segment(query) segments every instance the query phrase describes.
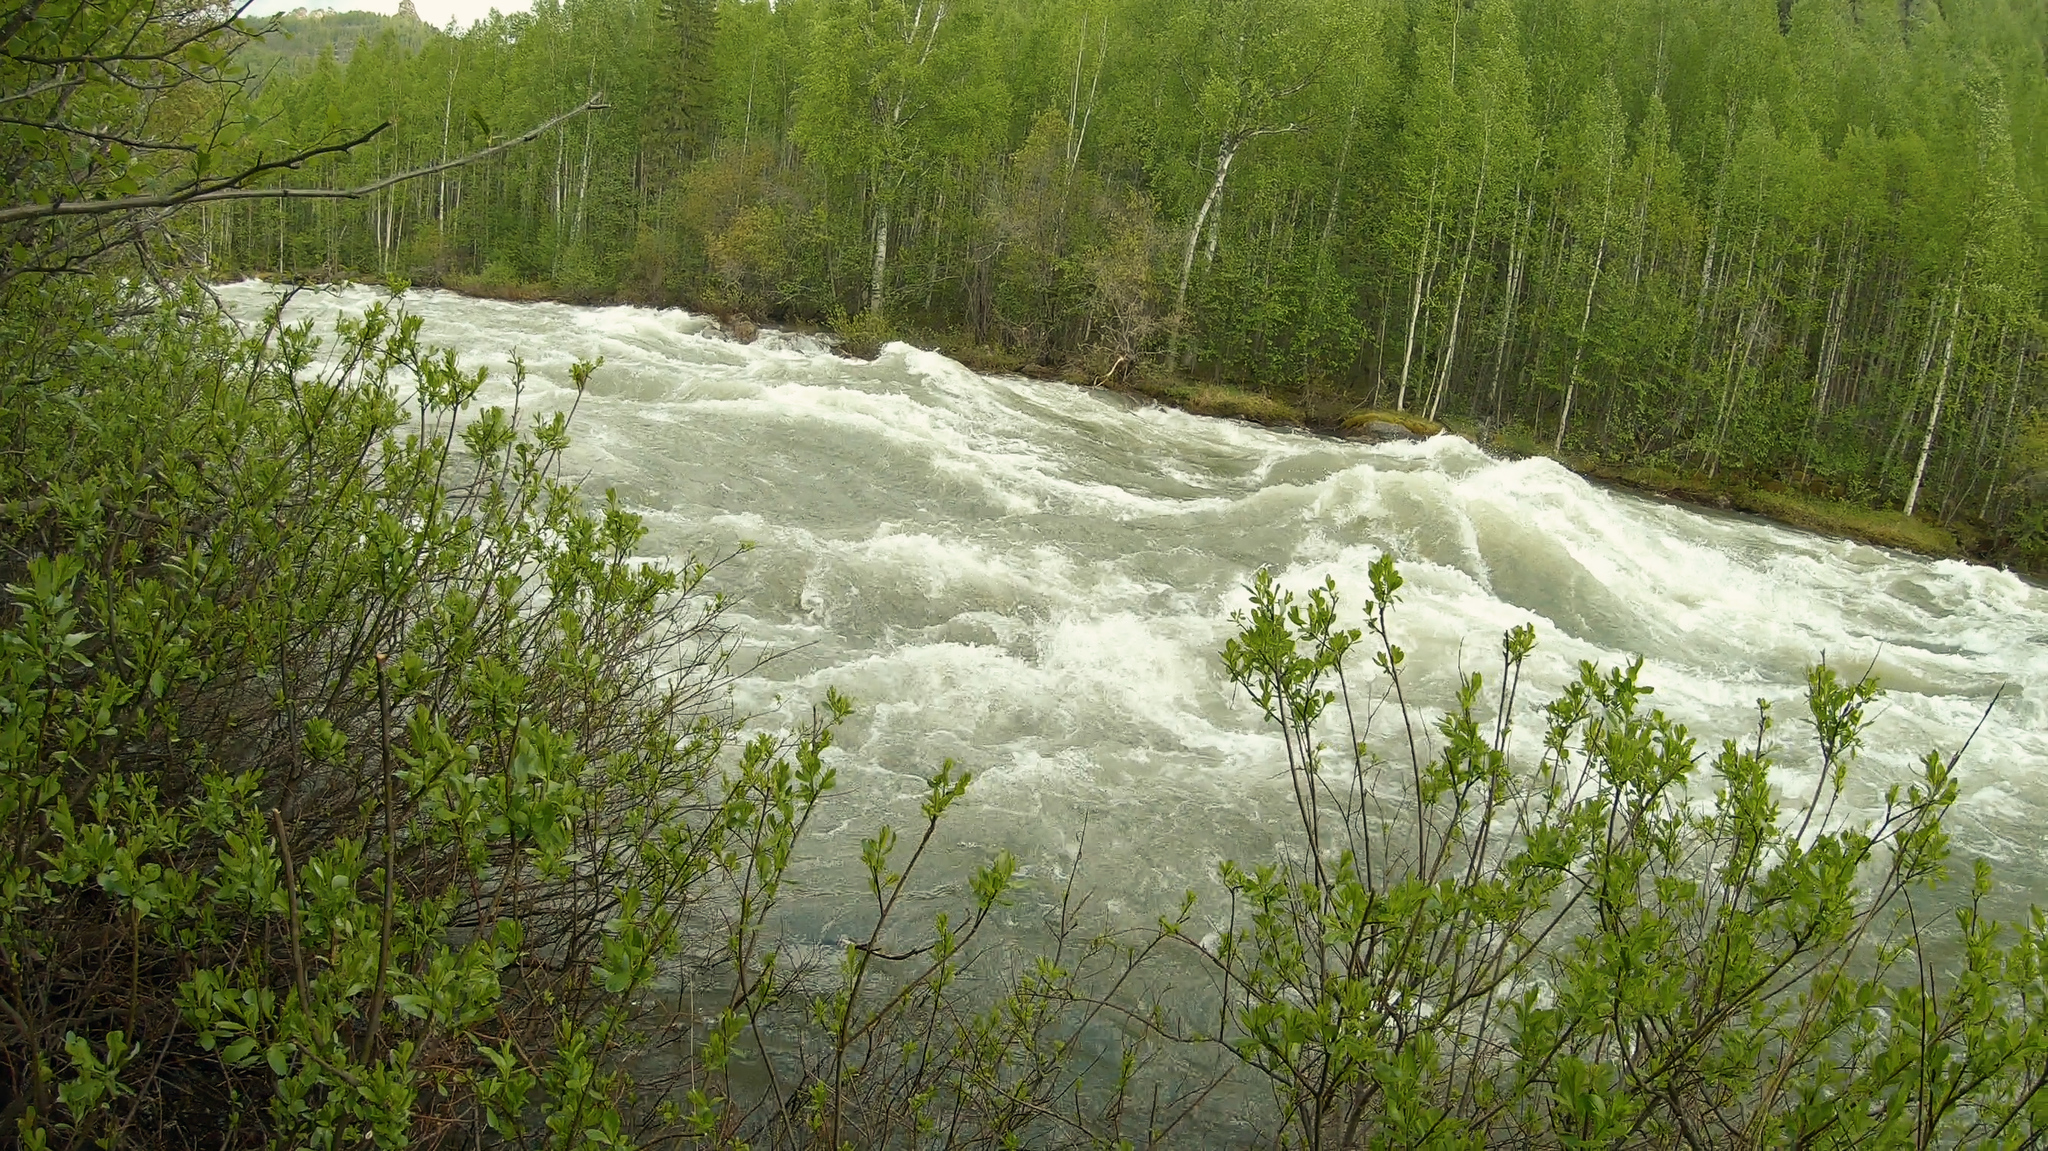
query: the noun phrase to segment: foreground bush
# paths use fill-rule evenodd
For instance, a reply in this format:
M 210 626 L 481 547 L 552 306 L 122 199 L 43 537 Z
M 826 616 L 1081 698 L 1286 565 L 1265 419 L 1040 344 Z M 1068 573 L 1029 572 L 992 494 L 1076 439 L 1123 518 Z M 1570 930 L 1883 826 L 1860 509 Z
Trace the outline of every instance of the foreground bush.
M 0 635 L 1 984 L 8 1124 L 29 1145 L 381 1145 L 546 1131 L 561 1144 L 617 1138 L 624 1103 L 683 1100 L 660 1081 L 629 1082 L 609 1060 L 646 1013 L 632 1011 L 693 905 L 719 898 L 743 932 L 768 876 L 739 862 L 769 855 L 825 785 L 826 727 L 750 746 L 736 766 L 719 762 L 733 733 L 717 707 L 725 654 L 704 565 L 664 568 L 632 559 L 641 528 L 613 499 L 590 508 L 556 476 L 568 418 L 521 419 L 493 407 L 456 419 L 483 381 L 417 344 L 418 323 L 381 308 L 343 326 L 322 360 L 307 328 L 271 323 L 243 340 L 194 295 L 157 302 L 74 282 L 43 288 L 44 309 L 10 308 L 4 383 L 5 633 Z
M 747 737 L 724 708 L 730 648 L 707 565 L 642 563 L 636 518 L 559 480 L 572 417 L 476 407 L 484 378 L 421 346 L 417 322 L 380 305 L 323 344 L 276 313 L 252 335 L 233 331 L 196 292 L 168 299 L 83 280 L 45 283 L 0 314 L 0 686 L 0 1139 L 28 1147 L 199 1146 L 1124 1146 L 1258 1141 L 1305 1147 L 2029 1146 L 2044 1134 L 2043 920 L 2007 928 L 1982 915 L 1988 870 L 1951 895 L 1942 817 L 1955 798 L 1954 761 L 1932 755 L 1868 826 L 1839 815 L 1876 687 L 1815 668 L 1808 689 L 1816 790 L 1780 798 L 1768 710 L 1751 738 L 1702 757 L 1685 728 L 1646 706 L 1639 666 L 1584 672 L 1543 710 L 1539 760 L 1519 764 L 1508 752 L 1528 628 L 1508 633 L 1493 693 L 1474 675 L 1433 725 L 1407 697 L 1390 618 L 1401 580 L 1388 559 L 1373 567 L 1364 629 L 1341 627 L 1334 585 L 1297 600 L 1261 573 L 1224 667 L 1284 735 L 1302 839 L 1286 859 L 1222 866 L 1223 904 L 1194 899 L 1144 930 L 1091 930 L 1081 881 L 1045 893 L 1044 954 L 1020 963 L 985 930 L 1020 888 L 1007 855 L 959 883 L 953 912 L 913 924 L 903 898 L 968 776 L 947 763 L 933 777 L 913 834 L 883 828 L 861 845 L 871 925 L 821 971 L 778 934 L 776 909 L 812 815 L 834 784 L 827 751 L 849 703 L 830 694 L 805 730 Z
M 1526 626 L 1505 634 L 1492 716 L 1482 715 L 1483 679 L 1472 673 L 1428 740 L 1402 690 L 1403 654 L 1388 625 L 1402 579 L 1385 556 L 1372 567 L 1364 630 L 1339 628 L 1334 584 L 1296 600 L 1261 573 L 1224 663 L 1284 735 L 1304 838 L 1300 856 L 1254 868 L 1224 864 L 1231 923 L 1214 950 L 1231 1049 L 1272 1084 L 1292 1137 L 1304 1147 L 2016 1147 L 2037 1145 L 2048 1130 L 2048 1023 L 2042 1015 L 2048 920 L 2002 926 L 1980 910 L 1993 879 L 1980 860 L 1962 896 L 1946 892 L 1951 847 L 1941 820 L 1956 798 L 1955 759 L 1927 754 L 1919 781 L 1885 791 L 1882 814 L 1867 824 L 1838 815 L 1878 685 L 1844 682 L 1824 664 L 1810 671 L 1807 704 L 1816 783 L 1785 807 L 1773 787 L 1772 715 L 1761 701 L 1753 739 L 1725 742 L 1709 763 L 1684 727 L 1645 705 L 1640 663 L 1605 671 L 1589 665 L 1544 709 L 1541 762 L 1515 765 L 1506 750 L 1521 668 L 1536 639 Z M 1348 657 L 1368 651 L 1379 675 L 1369 695 L 1394 697 L 1391 763 L 1361 741 L 1364 699 Z
M 234 331 L 198 293 L 154 300 L 101 281 L 38 284 L 32 305 L 6 308 L 0 379 L 0 584 L 0 832 L 0 1139 L 24 1146 L 597 1146 L 895 1141 L 947 1128 L 1000 1142 L 1047 1123 L 1053 1098 L 1069 1095 L 1047 1141 L 1089 1143 L 1121 1121 L 1072 1097 L 1077 1072 L 1056 1055 L 1102 1006 L 1062 1012 L 1075 980 L 1123 961 L 1064 925 L 1058 963 L 977 984 L 970 1005 L 958 977 L 1015 867 L 1001 856 L 967 886 L 961 911 L 906 945 L 897 901 L 940 816 L 969 783 L 948 764 L 933 778 L 922 838 L 904 859 L 887 827 L 868 845 L 875 927 L 835 975 L 784 959 L 770 924 L 799 836 L 834 777 L 823 756 L 850 704 L 830 693 L 807 729 L 742 738 L 725 704 L 730 652 L 706 565 L 638 562 L 639 522 L 609 495 L 594 504 L 558 478 L 572 413 L 531 416 L 472 404 L 485 379 L 418 343 L 418 322 L 380 304 L 323 345 L 276 310 L 252 337 Z

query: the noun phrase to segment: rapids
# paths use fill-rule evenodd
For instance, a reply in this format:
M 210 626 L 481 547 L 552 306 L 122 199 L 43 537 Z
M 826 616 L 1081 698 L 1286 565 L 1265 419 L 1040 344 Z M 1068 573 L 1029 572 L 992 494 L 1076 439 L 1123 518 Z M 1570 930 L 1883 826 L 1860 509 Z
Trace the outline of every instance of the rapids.
M 1408 582 L 1394 625 L 1412 667 L 1408 698 L 1441 706 L 1462 668 L 1496 674 L 1501 630 L 1533 621 L 1540 637 L 1521 692 L 1524 762 L 1537 729 L 1532 712 L 1585 659 L 1609 665 L 1642 654 L 1653 703 L 1690 726 L 1705 751 L 1753 731 L 1756 699 L 1775 704 L 1783 789 L 1801 795 L 1813 784 L 1802 698 L 1805 668 L 1824 654 L 1850 676 L 1870 665 L 1886 686 L 1855 793 L 1866 809 L 1930 749 L 1955 750 L 2005 689 L 1962 762 L 1962 796 L 1951 825 L 1962 851 L 1991 858 L 2013 899 L 2048 903 L 2048 592 L 2004 571 L 1907 555 L 1596 487 L 1548 460 L 1499 461 L 1457 437 L 1375 447 L 1191 415 L 1073 386 L 980 376 L 939 355 L 894 343 L 872 364 L 837 357 L 816 338 L 768 332 L 750 346 L 728 341 L 707 318 L 669 310 L 490 302 L 430 290 L 407 296 L 429 339 L 494 372 L 480 403 L 510 403 L 509 358 L 527 362 L 526 411 L 567 405 L 571 361 L 604 356 L 576 415 L 569 468 L 646 517 L 650 558 L 709 557 L 750 541 L 759 546 L 718 574 L 744 642 L 773 657 L 737 684 L 736 704 L 769 725 L 802 717 L 831 684 L 860 705 L 832 754 L 842 785 L 823 813 L 795 922 L 822 942 L 866 930 L 856 872 L 859 839 L 883 821 L 912 826 L 925 777 L 950 756 L 977 779 L 937 840 L 941 858 L 914 885 L 928 898 L 956 904 L 966 866 L 1008 847 L 1043 899 L 1054 898 L 1087 828 L 1080 883 L 1111 916 L 1146 923 L 1190 888 L 1212 895 L 1218 860 L 1266 858 L 1294 835 L 1280 744 L 1223 674 L 1218 657 L 1249 576 L 1263 564 L 1295 590 L 1335 577 L 1355 614 L 1371 559 L 1392 551 Z M 320 321 L 370 303 L 369 288 L 301 294 L 291 314 Z M 259 316 L 272 289 L 253 280 L 219 289 L 231 312 Z

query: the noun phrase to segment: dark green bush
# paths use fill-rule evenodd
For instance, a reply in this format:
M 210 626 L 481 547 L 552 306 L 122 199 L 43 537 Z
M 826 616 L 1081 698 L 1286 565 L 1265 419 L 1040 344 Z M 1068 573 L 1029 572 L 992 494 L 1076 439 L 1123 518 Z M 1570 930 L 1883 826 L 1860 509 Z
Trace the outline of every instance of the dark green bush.
M 43 307 L 8 309 L 0 483 L 7 607 L 0 639 L 1 822 L 0 956 L 9 1126 L 31 1146 L 191 1143 L 346 1145 L 460 1131 L 612 1133 L 627 1100 L 684 1102 L 663 1083 L 621 1077 L 616 1057 L 646 1013 L 632 1011 L 699 902 L 757 898 L 764 879 L 734 862 L 763 854 L 828 784 L 826 725 L 721 761 L 734 732 L 720 707 L 725 648 L 705 565 L 653 566 L 632 559 L 641 526 L 611 498 L 590 507 L 556 475 L 569 418 L 465 410 L 483 378 L 419 347 L 418 322 L 377 306 L 320 350 L 306 328 L 271 323 L 242 339 L 193 292 L 168 301 L 74 281 L 41 288 Z

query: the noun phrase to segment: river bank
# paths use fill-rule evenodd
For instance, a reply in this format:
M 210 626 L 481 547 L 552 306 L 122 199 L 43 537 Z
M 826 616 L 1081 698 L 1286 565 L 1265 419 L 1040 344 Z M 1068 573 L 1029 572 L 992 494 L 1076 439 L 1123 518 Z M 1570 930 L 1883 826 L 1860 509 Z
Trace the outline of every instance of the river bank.
M 1521 425 L 1490 429 L 1455 421 L 1442 425 L 1411 413 L 1371 408 L 1354 397 L 1335 393 L 1291 399 L 1167 373 L 1149 366 L 1095 377 L 1076 369 L 1058 370 L 1023 364 L 999 352 L 941 341 L 930 346 L 980 372 L 1005 372 L 1119 391 L 1202 415 L 1237 419 L 1349 439 L 1422 438 L 1437 434 L 1460 435 L 1490 453 L 1511 458 L 1548 457 L 1591 480 L 1643 494 L 1719 510 L 1743 512 L 1798 529 L 1937 558 L 1955 558 L 2002 568 L 2013 566 L 1987 531 L 1965 519 L 1946 526 L 1927 516 L 1907 517 L 1895 508 L 1878 508 L 1804 490 L 1779 478 L 1725 473 L 1715 476 L 1625 462 L 1595 454 L 1552 450 Z
M 1382 410 L 1343 392 L 1310 390 L 1293 398 L 1194 378 L 1146 364 L 1039 363 L 1010 350 L 972 343 L 944 333 L 912 330 L 895 334 L 895 338 L 945 355 L 982 374 L 1007 374 L 1111 390 L 1194 413 L 1348 439 L 1423 438 L 1438 434 L 1459 435 L 1492 454 L 1514 458 L 1545 456 L 1588 479 L 1672 501 L 1751 514 L 1794 528 L 1932 557 L 1960 559 L 2043 578 L 2048 571 L 2027 567 L 1986 528 L 1963 516 L 1946 525 L 1924 514 L 1908 517 L 1895 508 L 1879 508 L 1808 489 L 1788 478 L 1725 472 L 1712 476 L 1600 454 L 1553 450 L 1523 424 L 1491 429 L 1455 420 L 1440 424 L 1410 412 Z M 552 302 L 588 306 L 674 306 L 615 293 L 568 290 L 552 285 L 452 276 L 414 284 L 475 298 L 514 302 Z M 763 327 L 836 337 L 849 352 L 869 359 L 880 345 L 873 333 L 841 333 L 780 317 L 765 325 L 743 314 L 718 315 L 721 325 L 738 339 L 749 340 Z M 344 275 L 328 282 L 351 282 Z

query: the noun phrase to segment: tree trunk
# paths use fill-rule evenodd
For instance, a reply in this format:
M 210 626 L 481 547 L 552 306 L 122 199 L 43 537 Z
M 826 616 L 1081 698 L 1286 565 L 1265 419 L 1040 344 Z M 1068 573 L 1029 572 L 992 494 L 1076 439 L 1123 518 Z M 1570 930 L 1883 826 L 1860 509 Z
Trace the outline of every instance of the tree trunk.
M 571 234 L 572 242 L 580 241 L 585 215 L 585 208 L 591 167 L 594 126 L 594 118 L 585 118 L 586 131 L 576 195 L 576 208 Z
M 1553 452 L 1561 452 L 1574 399 L 1583 349 L 1589 327 L 1591 310 L 1604 261 L 1606 245 L 1605 228 L 1603 223 L 1603 235 L 1596 257 L 1596 263 L 1589 281 L 1578 338 L 1575 343 L 1566 393 L 1560 414 Z
M 1397 392 L 1396 410 L 1405 410 L 1405 399 L 1413 357 L 1416 332 L 1424 289 L 1424 280 L 1434 233 L 1434 202 L 1436 181 L 1433 177 L 1425 214 L 1411 303 L 1411 311 L 1404 346 L 1402 369 Z
M 1895 456 L 1902 450 L 1911 426 L 1913 413 L 1931 366 L 1940 334 L 1937 298 L 1930 302 L 1927 336 L 1911 397 L 1901 412 L 1882 459 L 1881 472 L 1888 472 Z
M 1852 241 L 1845 252 L 1842 281 L 1830 301 L 1830 306 L 1823 334 L 1821 354 L 1817 372 L 1814 418 L 1817 424 L 1825 415 L 1834 371 L 1839 357 L 1845 322 L 1855 274 L 1856 246 Z
M 1946 339 L 1942 368 L 1912 482 L 1903 507 L 1903 514 L 1910 518 L 1917 504 L 1933 441 L 1943 406 L 1953 358 L 1956 324 L 1959 319 L 1962 290 L 1960 284 L 1956 290 L 1956 298 Z
M 1185 322 L 1185 300 L 1191 277 L 1193 263 L 1204 225 L 1220 200 L 1239 143 L 1227 136 L 1219 148 L 1216 177 L 1190 228 L 1185 246 L 1173 313 L 1173 328 L 1169 337 L 1168 360 L 1178 364 L 1181 335 Z
M 1723 441 L 1739 401 L 1742 383 L 1752 359 L 1757 339 L 1770 310 L 1768 296 L 1758 303 L 1754 317 L 1748 326 L 1748 334 L 1742 338 L 1742 348 L 1739 359 L 1731 347 L 1729 360 L 1731 371 L 1727 396 L 1718 408 L 1714 435 L 1709 448 L 1707 473 L 1710 479 L 1716 475 Z M 1738 313 L 1737 333 L 1742 333 L 1742 323 Z
M 2008 400 L 2008 408 L 2002 425 L 2001 440 L 1992 464 L 1987 473 L 1984 499 L 1979 515 L 1980 520 L 1989 520 L 1993 498 L 2009 461 L 2010 446 L 2016 426 L 2017 403 L 2024 384 L 2027 346 L 2026 338 L 2022 335 L 2019 352 L 2016 358 L 2014 384 Z
M 1493 418 L 1497 423 L 1500 417 L 1501 399 L 1500 382 L 1514 319 L 1515 309 L 1526 262 L 1526 232 L 1533 220 L 1534 200 L 1532 196 L 1521 221 L 1511 233 L 1509 258 L 1500 331 L 1492 371 L 1490 404 Z M 1522 193 L 1518 185 L 1515 202 L 1520 206 Z
M 877 205 L 875 229 L 876 237 L 868 310 L 876 320 L 885 318 L 885 285 L 889 245 L 890 211 L 885 202 Z
M 1108 20 L 1106 15 L 1102 27 L 1102 44 L 1097 56 L 1097 64 L 1090 83 L 1085 106 L 1081 101 L 1080 82 L 1087 46 L 1089 17 L 1084 13 L 1069 106 L 1066 178 L 1070 186 L 1079 159 L 1095 106 L 1108 46 Z
M 1350 112 L 1342 142 L 1319 243 L 1317 263 L 1317 276 L 1321 276 L 1327 264 L 1328 252 L 1341 199 L 1350 148 L 1358 114 L 1358 105 L 1354 103 Z
M 1461 316 L 1476 245 L 1476 232 L 1483 205 L 1483 200 L 1488 172 L 1489 141 L 1483 146 L 1479 175 L 1468 233 L 1467 246 L 1461 262 L 1458 287 L 1444 353 L 1427 409 L 1427 419 L 1434 421 L 1448 387 L 1455 357 Z
M 453 90 L 459 67 L 459 55 L 456 64 L 451 66 L 447 91 L 444 103 L 444 116 L 440 162 L 447 163 L 452 119 L 452 104 Z M 437 194 L 435 218 L 437 227 L 443 227 L 447 208 L 448 179 L 445 172 L 437 178 Z

